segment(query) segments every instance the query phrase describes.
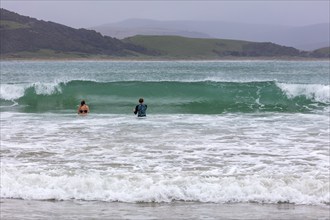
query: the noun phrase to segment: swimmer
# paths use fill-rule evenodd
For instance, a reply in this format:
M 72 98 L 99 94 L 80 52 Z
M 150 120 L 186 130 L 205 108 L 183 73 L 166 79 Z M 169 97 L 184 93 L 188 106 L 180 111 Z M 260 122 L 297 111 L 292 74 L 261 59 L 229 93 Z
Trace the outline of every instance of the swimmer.
M 82 100 L 80 106 L 78 108 L 77 113 L 80 115 L 85 115 L 90 112 L 89 109 L 88 105 L 86 104 L 84 100 Z
M 135 115 L 138 114 L 138 117 L 146 117 L 146 114 L 147 106 L 148 105 L 144 104 L 144 99 L 142 98 L 140 98 L 139 101 L 140 104 L 136 105 L 136 106 L 133 110 L 133 111 Z

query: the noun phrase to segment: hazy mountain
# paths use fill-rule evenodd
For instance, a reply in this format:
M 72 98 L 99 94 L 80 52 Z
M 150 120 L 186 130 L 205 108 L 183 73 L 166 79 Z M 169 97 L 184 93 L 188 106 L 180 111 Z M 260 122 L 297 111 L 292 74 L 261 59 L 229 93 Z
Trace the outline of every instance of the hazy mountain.
M 270 39 L 279 44 L 291 45 L 294 47 L 305 50 L 314 50 L 322 47 L 326 47 L 330 46 L 329 42 L 330 38 L 329 34 L 330 24 L 328 23 L 324 23 L 322 24 L 318 24 L 299 27 L 294 27 L 280 33 L 276 35 L 273 33 L 275 37 Z
M 127 37 L 137 35 L 174 35 L 187 37 L 210 38 L 228 39 L 243 40 L 259 42 L 269 42 L 294 47 L 301 50 L 312 50 L 329 46 L 329 23 L 312 25 L 300 27 L 273 25 L 236 23 L 232 22 L 206 21 L 160 21 L 144 19 L 130 19 L 121 22 L 105 24 L 100 26 L 89 28 L 101 32 L 102 34 L 121 39 Z
M 89 28 L 99 32 L 105 35 L 115 37 L 121 39 L 132 36 L 139 35 L 171 35 L 187 37 L 200 38 L 210 38 L 210 35 L 200 32 L 192 30 L 194 29 L 189 30 L 185 28 L 182 28 L 182 25 L 179 26 L 174 23 L 170 22 L 157 21 L 145 19 L 129 19 L 131 20 L 126 20 L 122 22 L 107 24 Z

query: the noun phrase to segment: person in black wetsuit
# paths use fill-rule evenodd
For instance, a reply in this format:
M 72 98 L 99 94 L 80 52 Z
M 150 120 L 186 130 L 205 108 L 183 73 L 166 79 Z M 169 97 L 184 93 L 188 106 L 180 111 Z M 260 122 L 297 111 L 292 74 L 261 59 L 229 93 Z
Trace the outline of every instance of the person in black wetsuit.
M 89 106 L 84 102 L 86 101 L 82 100 L 80 106 L 78 108 L 77 113 L 80 115 L 87 115 L 85 114 L 89 113 Z
M 140 98 L 139 101 L 140 104 L 136 105 L 135 109 L 133 109 L 133 111 L 136 116 L 137 113 L 138 117 L 145 117 L 146 115 L 147 106 L 148 105 L 144 104 L 144 99 L 142 98 Z

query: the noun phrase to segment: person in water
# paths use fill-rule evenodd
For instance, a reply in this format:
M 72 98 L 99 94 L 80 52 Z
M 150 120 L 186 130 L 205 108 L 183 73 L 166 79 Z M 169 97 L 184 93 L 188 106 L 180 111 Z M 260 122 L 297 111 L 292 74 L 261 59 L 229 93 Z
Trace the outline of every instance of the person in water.
M 145 117 L 146 115 L 147 106 L 148 105 L 144 104 L 144 99 L 142 98 L 140 98 L 139 101 L 140 104 L 136 105 L 135 109 L 133 109 L 133 111 L 135 115 L 138 114 L 138 117 Z
M 79 113 L 77 114 L 83 115 L 87 115 L 85 114 L 89 113 L 89 106 L 84 102 L 86 101 L 82 100 L 80 106 L 79 105 L 77 112 Z

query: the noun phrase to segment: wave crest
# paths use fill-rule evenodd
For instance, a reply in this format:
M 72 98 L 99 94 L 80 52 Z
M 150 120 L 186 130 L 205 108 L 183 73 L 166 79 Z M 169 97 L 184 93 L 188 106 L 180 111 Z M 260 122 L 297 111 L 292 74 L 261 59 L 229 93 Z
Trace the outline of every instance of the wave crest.
M 330 103 L 330 85 L 326 85 L 308 84 L 290 84 L 278 83 L 277 85 L 284 91 L 289 98 L 292 98 L 300 96 L 304 96 L 308 98 L 309 99 L 324 103 Z
M 225 112 L 247 112 L 264 111 L 287 112 L 300 112 L 309 111 L 326 107 L 330 104 L 329 91 L 329 85 L 320 85 L 292 84 L 278 83 L 273 81 L 251 82 L 218 82 L 210 81 L 188 82 L 166 81 L 150 81 L 145 82 L 137 81 L 109 82 L 100 82 L 75 80 L 66 82 L 22 84 L 7 84 L 1 86 L 1 99 L 2 103 L 9 100 L 17 102 L 19 106 L 26 106 L 24 111 L 34 112 L 45 111 L 62 110 L 66 111 L 75 108 L 81 99 L 85 99 L 90 105 L 95 113 L 121 113 L 125 112 L 132 113 L 128 110 L 136 103 L 139 97 L 144 97 L 150 106 L 149 111 L 153 111 L 157 113 L 178 113 L 217 114 Z

